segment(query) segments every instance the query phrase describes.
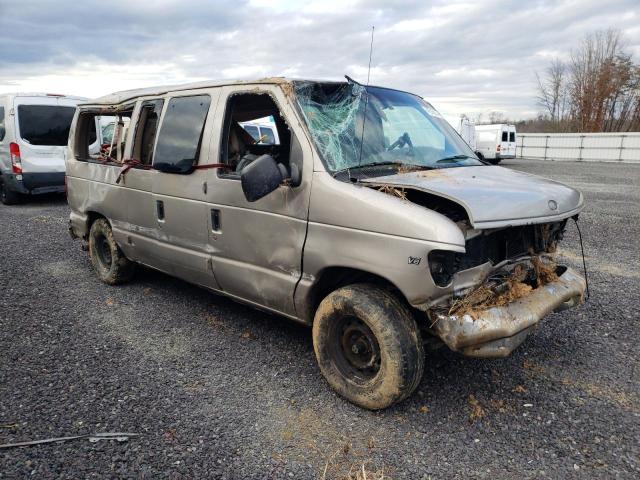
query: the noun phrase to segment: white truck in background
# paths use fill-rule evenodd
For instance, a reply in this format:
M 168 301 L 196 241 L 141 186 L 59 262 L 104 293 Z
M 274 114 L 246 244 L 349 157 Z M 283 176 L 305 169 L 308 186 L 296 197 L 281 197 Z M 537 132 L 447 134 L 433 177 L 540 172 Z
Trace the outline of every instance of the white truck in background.
M 475 123 L 470 120 L 464 115 L 457 116 L 455 115 L 444 115 L 444 117 L 447 121 L 458 133 L 469 146 L 476 152 L 476 138 Z
M 515 125 L 509 124 L 492 124 L 488 125 L 475 125 L 476 139 L 476 146 L 474 149 L 481 159 L 483 159 L 493 164 L 497 164 L 503 159 L 516 158 L 516 129 Z
M 257 144 L 270 145 L 279 145 L 280 142 L 276 126 L 271 117 L 266 117 L 238 123 L 253 137 Z

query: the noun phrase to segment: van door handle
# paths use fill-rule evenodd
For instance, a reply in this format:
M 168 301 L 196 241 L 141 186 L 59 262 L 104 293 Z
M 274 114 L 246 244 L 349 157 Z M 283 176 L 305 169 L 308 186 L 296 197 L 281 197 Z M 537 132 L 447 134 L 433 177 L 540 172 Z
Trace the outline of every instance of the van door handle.
M 165 217 L 164 205 L 163 201 L 157 200 L 156 203 L 156 207 L 157 217 L 159 221 L 164 221 Z
M 218 232 L 220 231 L 220 210 L 216 209 L 211 209 L 211 220 L 212 230 Z

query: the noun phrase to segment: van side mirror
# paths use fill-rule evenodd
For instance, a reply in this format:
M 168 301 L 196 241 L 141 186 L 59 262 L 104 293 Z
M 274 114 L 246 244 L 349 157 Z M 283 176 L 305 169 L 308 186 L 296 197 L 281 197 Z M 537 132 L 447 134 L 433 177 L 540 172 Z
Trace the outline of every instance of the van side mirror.
M 277 189 L 280 184 L 289 176 L 285 166 L 277 163 L 271 155 L 266 154 L 259 157 L 241 170 L 241 183 L 244 194 L 246 198 L 250 203 L 258 200 Z

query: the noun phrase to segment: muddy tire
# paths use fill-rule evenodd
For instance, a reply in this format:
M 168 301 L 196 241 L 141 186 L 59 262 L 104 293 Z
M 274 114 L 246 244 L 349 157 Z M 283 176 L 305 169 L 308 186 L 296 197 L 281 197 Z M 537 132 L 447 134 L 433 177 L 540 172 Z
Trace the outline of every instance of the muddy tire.
M 11 205 L 18 204 L 21 200 L 20 194 L 5 187 L 4 180 L 0 176 L 0 200 L 3 204 L 7 205 Z
M 135 271 L 135 264 L 126 258 L 114 239 L 112 230 L 106 219 L 100 218 L 92 224 L 89 235 L 89 252 L 92 263 L 97 274 L 100 279 L 107 284 L 114 285 L 126 282 L 132 278 Z
M 315 315 L 313 327 L 313 344 L 318 363 L 323 374 L 331 386 L 342 396 L 354 404 L 373 410 L 385 408 L 406 398 L 416 389 L 422 377 L 425 359 L 423 347 L 418 327 L 408 308 L 392 293 L 374 285 L 364 284 L 355 284 L 335 290 L 320 303 Z

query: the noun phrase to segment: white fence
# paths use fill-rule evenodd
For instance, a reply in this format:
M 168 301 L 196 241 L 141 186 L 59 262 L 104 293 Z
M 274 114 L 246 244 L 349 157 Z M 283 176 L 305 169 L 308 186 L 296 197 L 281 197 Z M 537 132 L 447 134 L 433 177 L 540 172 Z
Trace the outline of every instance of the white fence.
M 517 140 L 517 157 L 524 157 L 549 160 L 619 162 L 634 163 L 640 163 L 640 132 L 636 133 L 605 133 L 565 134 L 546 134 L 518 133 Z

